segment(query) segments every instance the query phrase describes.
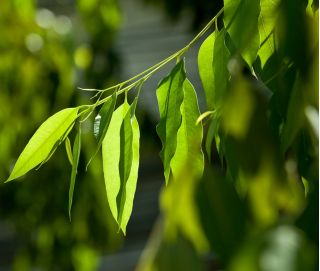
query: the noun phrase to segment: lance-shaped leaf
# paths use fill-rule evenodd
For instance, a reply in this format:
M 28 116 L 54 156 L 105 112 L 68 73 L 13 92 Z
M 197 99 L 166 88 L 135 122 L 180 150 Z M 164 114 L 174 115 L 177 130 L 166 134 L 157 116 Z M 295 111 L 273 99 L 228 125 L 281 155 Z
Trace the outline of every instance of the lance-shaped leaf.
M 48 157 L 49 157 L 56 143 L 61 141 L 61 139 L 67 136 L 67 132 L 71 131 L 70 127 L 72 127 L 75 120 L 77 118 L 78 108 L 68 108 L 58 112 L 49 118 L 42 124 L 31 138 L 21 154 L 20 155 L 9 177 L 6 182 L 8 182 L 19 177 L 23 175 L 44 161 Z
M 213 110 L 215 106 L 214 105 L 214 76 L 213 67 L 212 63 L 213 63 L 214 44 L 216 37 L 216 32 L 214 32 L 209 35 L 201 45 L 201 46 L 198 53 L 198 67 L 199 73 L 203 88 L 205 93 L 207 106 L 208 110 Z
M 98 143 L 95 151 L 93 155 L 90 159 L 86 167 L 87 168 L 99 150 L 102 144 L 103 138 L 104 138 L 109 126 L 111 119 L 113 113 L 115 108 L 117 98 L 117 94 L 115 91 L 110 98 L 106 101 L 100 110 L 99 113 L 95 119 L 94 126 L 94 133 L 98 141 Z
M 130 107 L 126 102 L 115 110 L 112 116 L 109 127 L 102 144 L 103 168 L 106 190 L 109 205 L 114 219 L 118 222 L 119 226 L 125 235 L 126 230 L 126 226 L 131 215 L 138 174 L 139 158 L 139 141 L 140 135 L 138 123 L 136 118 L 133 114 L 131 109 L 135 107 L 134 102 Z M 123 125 L 124 129 L 128 129 L 128 124 L 122 125 L 126 118 L 127 115 L 131 123 L 132 139 L 127 141 L 120 139 L 124 134 L 121 135 L 121 128 Z M 121 146 L 121 142 L 124 142 L 129 145 L 131 140 L 131 149 L 132 153 L 131 157 L 120 157 L 131 150 L 126 146 Z M 128 176 L 125 183 L 122 179 L 125 175 Z M 131 164 L 130 169 L 125 168 Z M 127 173 L 119 172 L 126 170 Z M 121 150 L 123 147 L 127 151 Z M 130 114 L 126 115 L 129 110 Z M 127 161 L 131 159 L 131 163 Z M 120 163 L 124 163 L 121 166 Z
M 125 204 L 126 196 L 126 186 L 131 170 L 133 158 L 133 150 L 132 146 L 133 142 L 133 131 L 132 122 L 134 117 L 137 101 L 136 97 L 129 109 L 126 113 L 120 128 L 120 159 L 119 163 L 120 185 L 120 190 L 117 197 L 118 219 L 119 224 L 121 227 L 122 222 Z M 126 102 L 124 106 L 127 106 Z
M 205 93 L 208 110 L 218 109 L 218 108 L 224 95 L 226 91 L 227 85 L 229 78 L 229 73 L 227 68 L 228 62 L 230 58 L 230 54 L 225 44 L 225 36 L 226 32 L 224 28 L 219 32 L 215 31 L 204 41 L 199 50 L 198 59 L 198 67 L 200 76 Z
M 81 127 L 79 123 L 78 131 L 74 142 L 72 153 L 72 169 L 70 182 L 69 193 L 69 204 L 68 208 L 69 216 L 70 222 L 71 220 L 71 212 L 73 197 L 73 195 L 77 171 L 79 160 L 81 148 Z
M 170 168 L 171 160 L 175 153 L 177 145 L 177 133 L 179 128 L 181 124 L 181 116 L 180 107 L 182 103 L 183 99 L 183 84 L 185 80 L 186 76 L 184 65 L 184 61 L 182 59 L 173 69 L 170 74 L 163 79 L 159 84 L 157 91 L 157 96 L 160 115 L 160 121 L 157 127 L 157 132 L 162 142 L 162 149 L 160 155 L 163 163 L 164 169 L 165 180 L 167 185 L 169 179 L 171 170 Z
M 224 23 L 227 30 L 230 35 L 231 39 L 238 51 L 249 65 L 252 65 L 256 58 L 257 53 L 259 48 L 259 44 L 258 19 L 260 11 L 260 0 L 224 0 Z
M 183 85 L 184 97 L 181 106 L 182 122 L 177 134 L 177 146 L 176 151 L 172 159 L 171 164 L 173 178 L 179 175 L 184 169 L 187 161 L 192 161 L 192 165 L 194 168 L 193 173 L 195 178 L 201 178 L 204 166 L 204 159 L 202 149 L 201 147 L 203 135 L 203 130 L 201 124 L 196 124 L 197 120 L 200 115 L 197 99 L 196 93 L 190 81 L 186 79 Z

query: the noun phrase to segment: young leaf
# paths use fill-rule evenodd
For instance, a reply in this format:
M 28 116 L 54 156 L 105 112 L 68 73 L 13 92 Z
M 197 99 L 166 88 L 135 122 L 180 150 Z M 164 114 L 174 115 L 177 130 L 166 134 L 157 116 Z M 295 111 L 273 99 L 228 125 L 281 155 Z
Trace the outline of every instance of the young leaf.
M 68 209 L 70 222 L 71 220 L 71 210 L 73 198 L 73 194 L 74 190 L 75 182 L 79 160 L 81 148 L 81 127 L 80 124 L 78 130 L 73 147 L 72 158 L 72 169 L 70 182 L 69 195 L 69 204 Z
M 112 116 L 110 124 L 102 144 L 103 168 L 107 196 L 109 205 L 114 219 L 118 222 L 119 226 L 125 235 L 127 222 L 128 221 L 132 211 L 133 202 L 138 174 L 139 158 L 139 141 L 140 135 L 138 123 L 132 109 L 134 107 L 135 101 L 130 107 L 126 102 L 115 110 Z M 129 129 L 126 122 L 123 126 L 124 119 L 128 116 L 130 116 L 131 127 L 132 131 L 132 140 L 131 147 L 132 155 L 128 154 L 133 158 L 121 157 L 125 152 L 130 154 L 130 150 L 128 146 L 129 142 L 127 142 L 122 138 L 124 134 L 121 135 L 121 127 L 125 127 L 122 129 Z M 128 176 L 125 183 L 122 178 L 125 176 Z M 121 142 L 125 142 L 126 146 L 120 146 Z M 129 170 L 128 168 L 130 163 L 127 159 L 131 160 L 131 165 Z M 127 173 L 120 173 L 120 170 L 125 171 L 126 169 Z M 121 150 L 121 148 L 125 148 L 126 150 Z M 127 130 L 123 132 L 128 132 Z
M 196 122 L 200 114 L 197 99 L 196 93 L 190 81 L 186 79 L 183 85 L 184 97 L 183 102 L 181 105 L 182 122 L 177 134 L 177 146 L 176 151 L 172 159 L 171 164 L 173 178 L 177 177 L 184 169 L 187 161 L 192 161 L 193 171 L 194 178 L 200 178 L 202 175 L 204 164 L 204 160 L 202 151 L 201 147 L 203 135 L 202 125 L 197 125 Z
M 73 163 L 73 159 L 71 145 L 70 141 L 68 137 L 66 137 L 65 142 L 65 146 L 68 159 L 72 167 Z
M 114 92 L 111 97 L 111 98 L 107 100 L 105 104 L 103 105 L 96 118 L 94 124 L 94 133 L 97 138 L 98 142 L 96 149 L 93 155 L 90 159 L 86 167 L 87 168 L 99 150 L 102 144 L 103 139 L 108 129 L 111 119 L 115 106 L 117 97 L 117 93 L 115 92 Z
M 215 106 L 214 105 L 214 81 L 213 60 L 214 44 L 216 37 L 216 32 L 213 32 L 208 36 L 202 44 L 199 50 L 198 55 L 198 65 L 199 73 L 202 84 L 206 97 L 207 106 L 208 110 L 213 110 Z
M 225 26 L 234 44 L 246 62 L 251 66 L 255 60 L 259 48 L 259 44 L 258 19 L 260 11 L 260 0 L 224 0 L 224 20 Z
M 20 155 L 9 177 L 6 182 L 8 182 L 19 177 L 23 175 L 38 165 L 46 159 L 49 155 L 55 145 L 57 141 L 61 140 L 62 137 L 66 136 L 66 131 L 70 130 L 76 118 L 77 118 L 78 108 L 68 108 L 60 111 L 55 114 L 49 118 L 42 124 L 31 138 L 21 154 Z
M 168 184 L 171 169 L 170 168 L 172 158 L 176 150 L 177 144 L 177 133 L 179 128 L 181 124 L 181 116 L 180 107 L 182 103 L 183 99 L 183 84 L 185 80 L 186 76 L 184 66 L 184 62 L 182 59 L 173 69 L 170 74 L 163 79 L 159 84 L 157 91 L 157 96 L 160 115 L 160 121 L 156 128 L 159 136 L 162 142 L 162 149 L 160 154 L 164 167 L 164 172 L 166 184 Z

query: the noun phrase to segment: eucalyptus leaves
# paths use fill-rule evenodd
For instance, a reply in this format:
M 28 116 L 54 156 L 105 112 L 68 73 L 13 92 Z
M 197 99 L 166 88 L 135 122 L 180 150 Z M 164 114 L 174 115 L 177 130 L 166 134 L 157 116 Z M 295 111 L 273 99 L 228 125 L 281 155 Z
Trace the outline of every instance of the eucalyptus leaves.
M 162 67 L 173 60 L 178 61 L 171 72 L 160 82 L 156 91 L 160 116 L 160 121 L 156 129 L 162 143 L 161 158 L 163 163 L 165 183 L 173 182 L 181 176 L 186 164 L 192 165 L 192 178 L 200 179 L 204 170 L 204 155 L 202 151 L 203 131 L 202 119 L 210 117 L 205 143 L 207 155 L 210 161 L 212 144 L 215 140 L 221 161 L 225 156 L 227 145 L 223 144 L 225 139 L 223 133 L 228 134 L 236 147 L 237 140 L 245 138 L 249 133 L 249 123 L 255 112 L 254 102 L 252 82 L 238 71 L 245 65 L 254 80 L 258 81 L 253 64 L 259 62 L 262 69 L 276 49 L 274 28 L 277 20 L 277 13 L 275 9 L 280 1 L 254 0 L 246 0 L 240 1 L 224 0 L 224 7 L 190 43 L 177 52 L 150 68 L 124 82 L 102 90 L 86 90 L 96 92 L 97 99 L 95 104 L 63 109 L 45 121 L 34 134 L 18 159 L 12 172 L 7 181 L 8 182 L 21 176 L 49 159 L 59 145 L 64 141 L 69 159 L 72 166 L 69 196 L 69 212 L 70 218 L 73 194 L 81 149 L 81 123 L 87 119 L 99 105 L 101 109 L 95 119 L 93 131 L 97 139 L 97 147 L 89 163 L 102 147 L 103 169 L 107 198 L 113 216 L 124 235 L 131 214 L 138 176 L 140 135 L 139 126 L 135 113 L 140 91 L 144 82 Z M 215 31 L 209 35 L 200 47 L 198 58 L 198 68 L 206 98 L 208 111 L 200 115 L 196 93 L 192 84 L 187 77 L 183 56 L 193 44 L 215 24 Z M 246 174 L 245 159 L 236 159 L 230 151 L 226 156 L 230 175 L 241 170 Z M 72 147 L 68 135 L 73 128 L 77 126 L 77 134 Z M 137 94 L 131 103 L 127 100 L 127 92 L 137 88 Z M 224 12 L 223 26 L 218 29 L 217 19 Z M 117 107 L 118 96 L 125 94 L 124 102 Z M 284 122 L 284 131 L 289 130 Z M 238 107 L 234 108 L 235 103 Z

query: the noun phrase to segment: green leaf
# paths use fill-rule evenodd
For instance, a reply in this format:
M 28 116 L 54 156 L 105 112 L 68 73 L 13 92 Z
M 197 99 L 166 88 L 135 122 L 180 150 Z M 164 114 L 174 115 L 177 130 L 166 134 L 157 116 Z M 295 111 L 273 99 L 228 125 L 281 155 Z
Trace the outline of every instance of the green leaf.
M 184 97 L 183 102 L 181 105 L 182 122 L 177 134 L 177 146 L 176 151 L 171 161 L 172 176 L 173 181 L 162 194 L 161 199 L 161 205 L 172 227 L 177 226 L 194 245 L 198 250 L 202 252 L 206 250 L 208 246 L 205 237 L 202 233 L 194 201 L 194 193 L 197 182 L 202 177 L 204 166 L 204 159 L 201 147 L 203 135 L 203 130 L 202 125 L 197 125 L 196 122 L 200 115 L 196 93 L 190 81 L 186 79 L 183 85 Z
M 213 33 L 204 41 L 199 50 L 198 59 L 198 64 L 199 72 L 203 87 L 205 92 L 207 105 L 208 109 L 211 110 L 215 109 L 219 106 L 224 95 L 226 91 L 229 78 L 229 73 L 227 68 L 228 62 L 230 58 L 230 54 L 225 44 L 225 38 L 226 32 L 223 28 L 219 33 L 215 32 Z
M 266 62 L 270 57 L 274 53 L 275 47 L 274 48 L 275 42 L 273 33 L 278 17 L 278 11 L 277 7 L 279 6 L 280 0 L 276 0 L 272 1 L 268 0 L 259 0 L 261 1 L 260 5 L 261 9 L 259 17 L 259 23 L 258 23 L 260 39 L 260 47 L 258 53 L 261 63 L 261 68 L 263 68 Z
M 121 154 L 121 149 L 120 142 L 124 140 L 120 140 L 120 132 L 123 121 L 130 107 L 127 103 L 125 103 L 115 110 L 112 116 L 109 128 L 103 140 L 102 145 L 103 168 L 106 190 L 109 205 L 114 219 L 118 222 L 119 226 L 125 235 L 127 222 L 128 221 L 132 211 L 133 202 L 138 174 L 139 158 L 139 141 L 140 135 L 138 122 L 135 116 L 131 116 L 132 134 L 132 159 L 130 172 L 125 185 L 124 186 L 120 176 L 120 160 L 125 158 L 120 158 Z M 122 184 L 124 191 L 120 202 L 121 212 L 121 216 L 119 216 L 120 211 L 118 207 L 117 199 Z M 121 217 L 121 220 L 117 219 Z M 122 177 L 123 173 L 121 173 Z
M 71 145 L 70 141 L 68 137 L 66 137 L 65 142 L 65 146 L 68 159 L 72 167 L 73 163 L 73 159 Z
M 71 211 L 73 198 L 73 194 L 74 190 L 75 182 L 79 160 L 81 148 L 81 127 L 79 123 L 78 133 L 77 131 L 77 133 L 73 147 L 72 158 L 72 169 L 70 182 L 69 195 L 69 204 L 68 208 L 69 216 L 70 222 L 71 220 Z
M 180 107 L 182 103 L 183 99 L 183 84 L 185 80 L 186 76 L 184 66 L 184 62 L 182 59 L 173 69 L 168 76 L 165 77 L 159 84 L 157 91 L 157 96 L 160 115 L 160 121 L 157 127 L 157 132 L 162 142 L 162 149 L 160 155 L 163 162 L 164 169 L 164 173 L 166 184 L 168 184 L 171 169 L 170 168 L 171 160 L 176 150 L 177 144 L 177 133 L 179 128 L 181 124 L 181 116 Z
M 76 118 L 77 118 L 78 108 L 68 108 L 60 111 L 55 114 L 49 118 L 42 124 L 31 138 L 21 154 L 20 155 L 9 177 L 6 182 L 8 182 L 19 177 L 23 175 L 38 165 L 49 157 L 51 152 L 55 146 L 56 142 L 61 142 L 62 138 L 66 137 L 68 132 L 73 125 Z
M 229 79 L 230 75 L 227 67 L 230 58 L 230 54 L 228 49 L 225 43 L 226 29 L 222 29 L 217 35 L 214 45 L 213 54 L 213 59 L 212 66 L 214 77 L 211 79 L 214 83 L 214 91 L 213 93 L 214 101 L 213 101 L 218 115 L 219 113 L 218 109 L 220 109 L 223 99 L 226 93 Z
M 117 197 L 117 207 L 119 212 L 118 215 L 118 221 L 119 225 L 121 225 L 123 217 L 124 210 L 126 197 L 126 186 L 131 170 L 133 159 L 133 150 L 132 146 L 133 142 L 133 132 L 132 123 L 137 101 L 136 97 L 134 101 L 125 115 L 120 129 L 120 152 L 119 171 L 121 183 L 120 184 L 120 190 Z M 123 105 L 128 106 L 126 103 Z
M 93 155 L 90 159 L 86 167 L 86 169 L 87 169 L 89 165 L 94 158 L 98 152 L 102 144 L 103 138 L 104 138 L 107 131 L 115 108 L 117 98 L 117 94 L 118 93 L 114 92 L 111 97 L 105 102 L 95 120 L 94 127 L 94 133 L 97 138 L 98 142 L 96 149 Z
M 260 12 L 260 0 L 224 0 L 224 23 L 227 30 L 235 46 L 246 62 L 251 66 L 255 60 L 259 47 L 258 17 Z
M 215 106 L 214 105 L 214 80 L 212 80 L 214 77 L 213 64 L 212 66 L 213 60 L 213 52 L 214 44 L 216 37 L 216 32 L 214 32 L 209 35 L 201 45 L 198 55 L 198 65 L 199 73 L 202 84 L 206 97 L 207 107 L 209 110 L 213 110 Z
M 179 174 L 185 167 L 185 165 L 188 160 L 193 162 L 192 163 L 195 178 L 200 178 L 202 174 L 204 165 L 204 160 L 201 145 L 202 144 L 203 132 L 202 125 L 197 125 L 196 122 L 200 114 L 197 99 L 196 93 L 190 81 L 186 79 L 183 85 L 184 97 L 181 107 L 182 122 L 177 134 L 177 146 L 176 151 L 171 161 L 171 165 L 173 178 Z

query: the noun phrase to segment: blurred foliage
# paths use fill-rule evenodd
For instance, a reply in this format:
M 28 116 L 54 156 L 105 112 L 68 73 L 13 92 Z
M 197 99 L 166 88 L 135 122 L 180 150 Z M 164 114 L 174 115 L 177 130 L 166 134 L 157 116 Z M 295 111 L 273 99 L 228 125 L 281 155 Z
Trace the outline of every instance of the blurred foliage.
M 63 14 L 56 14 L 51 10 L 37 6 L 33 0 L 0 1 L 0 90 L 0 179 L 4 180 L 8 175 L 12 161 L 23 147 L 25 139 L 30 137 L 40 123 L 49 115 L 64 107 L 82 103 L 88 99 L 84 94 L 75 90 L 77 86 L 87 84 L 94 87 L 102 86 L 114 80 L 118 62 L 112 46 L 113 38 L 121 20 L 121 15 L 116 1 L 77 1 L 70 12 L 62 7 Z M 17 182 L 0 187 L 0 215 L 3 226 L 10 227 L 14 234 L 14 247 L 6 247 L 6 255 L 0 255 L 1 266 L 9 266 L 13 262 L 12 270 L 27 270 L 36 267 L 46 270 L 94 270 L 98 266 L 100 253 L 116 249 L 121 243 L 121 238 L 107 208 L 100 160 L 97 157 L 84 175 L 85 162 L 93 152 L 95 147 L 95 140 L 89 131 L 91 126 L 83 126 L 85 146 L 82 150 L 82 154 L 76 187 L 72 223 L 68 220 L 67 207 L 70 167 L 62 147 L 50 161 L 37 171 L 22 178 L 23 182 Z
M 204 174 L 200 179 L 192 176 L 193 162 L 188 160 L 178 179 L 172 181 L 162 192 L 161 201 L 162 217 L 150 238 L 150 242 L 141 258 L 138 270 L 284 270 L 319 270 L 318 250 L 319 200 L 319 72 L 318 1 L 260 1 L 265 22 L 262 28 L 267 34 L 260 32 L 260 46 L 255 47 L 257 24 L 261 25 L 261 18 L 244 18 L 255 14 L 243 12 L 241 4 L 253 9 L 259 1 L 234 1 L 224 0 L 225 14 L 236 10 L 233 16 L 225 18 L 226 29 L 222 28 L 207 39 L 199 54 L 199 68 L 208 106 L 208 113 L 206 143 L 207 157 Z M 251 28 L 251 41 L 240 36 Z M 168 5 L 177 5 L 183 1 L 172 2 L 164 1 Z M 229 21 L 242 23 L 229 27 Z M 221 72 L 225 65 L 229 68 L 227 72 Z M 223 75 L 228 82 L 225 87 Z M 275 23 L 269 18 L 276 18 Z M 265 42 L 269 48 L 264 47 Z

